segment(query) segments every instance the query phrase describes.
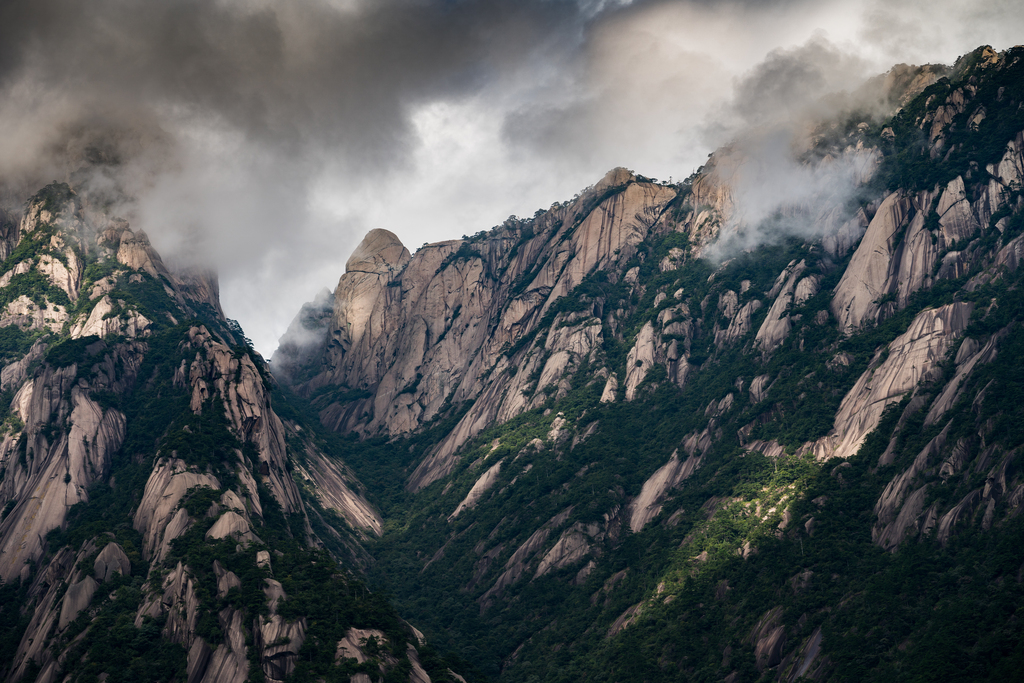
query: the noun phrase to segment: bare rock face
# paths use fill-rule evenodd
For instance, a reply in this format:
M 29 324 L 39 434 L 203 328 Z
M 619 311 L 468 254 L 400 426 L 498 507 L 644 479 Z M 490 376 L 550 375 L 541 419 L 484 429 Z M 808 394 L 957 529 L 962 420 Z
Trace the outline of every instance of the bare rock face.
M 298 659 L 298 654 L 304 642 L 307 627 L 305 617 L 289 623 L 277 613 L 278 604 L 287 597 L 280 583 L 272 579 L 266 579 L 264 590 L 270 610 L 270 617 L 257 616 L 253 629 L 256 648 L 261 652 L 260 661 L 263 671 L 270 680 L 282 680 L 293 672 Z
M 104 296 L 95 305 L 87 319 L 76 324 L 72 329 L 72 337 L 78 337 L 95 336 L 104 337 L 121 335 L 130 338 L 142 337 L 146 330 L 152 324 L 149 320 L 135 310 L 130 310 L 124 313 L 118 313 L 125 305 L 124 301 L 114 302 L 108 296 Z
M 851 219 L 843 223 L 837 228 L 833 230 L 828 230 L 822 239 L 822 246 L 829 255 L 840 258 L 845 257 L 858 243 L 863 236 L 869 223 L 868 219 L 863 209 L 859 209 L 856 215 Z
M 409 679 L 409 683 L 431 683 L 431 679 L 426 671 L 423 667 L 418 656 L 418 651 L 411 643 L 407 645 L 406 654 L 410 662 L 411 668 Z
M 983 347 L 977 348 L 977 343 L 972 339 L 965 339 L 959 351 L 955 360 L 957 367 L 953 378 L 946 384 L 941 393 L 937 396 L 925 418 L 925 427 L 938 423 L 959 399 L 962 394 L 962 384 L 978 365 L 992 362 L 997 356 L 999 343 L 1009 334 L 1010 329 L 1004 329 L 990 338 Z
M 737 312 L 726 329 L 716 331 L 715 340 L 717 348 L 723 348 L 736 342 L 747 335 L 751 329 L 753 315 L 764 306 L 760 300 L 755 299 L 743 305 Z
M 929 376 L 936 364 L 942 360 L 950 344 L 958 338 L 966 326 L 973 308 L 973 304 L 962 302 L 923 311 L 914 320 L 907 331 L 889 344 L 889 356 L 882 362 L 873 362 L 845 397 L 836 415 L 834 433 L 814 445 L 815 456 L 821 459 L 835 457 L 846 458 L 856 453 L 866 437 L 878 424 L 885 407 L 916 387 L 921 380 Z
M 755 344 L 763 353 L 769 353 L 780 345 L 788 335 L 792 325 L 787 312 L 791 306 L 802 304 L 817 292 L 816 278 L 803 278 L 798 288 L 798 280 L 806 268 L 805 260 L 798 263 L 791 263 L 780 276 L 772 295 L 776 298 L 755 338 Z
M 63 607 L 64 601 L 58 597 L 64 585 L 80 583 L 81 573 L 76 571 L 76 565 L 95 548 L 88 542 L 84 547 L 77 553 L 66 547 L 57 552 L 45 567 L 30 590 L 39 590 L 39 600 L 34 609 L 14 656 L 13 661 L 8 663 L 12 679 L 22 676 L 29 662 L 34 661 L 45 668 L 54 660 L 54 653 L 47 647 L 47 635 L 56 630 Z M 88 584 L 76 590 L 81 591 Z
M 850 332 L 861 327 L 867 321 L 873 321 L 878 306 L 876 302 L 889 292 L 891 262 L 896 248 L 895 237 L 898 230 L 907 219 L 911 208 L 910 201 L 897 192 L 886 197 L 868 226 L 865 234 L 835 290 L 831 307 L 832 312 L 844 331 Z
M 292 430 L 292 436 L 301 439 L 304 451 L 302 460 L 294 462 L 295 470 L 312 489 L 323 507 L 338 512 L 355 528 L 366 531 L 378 537 L 382 532 L 384 522 L 379 512 L 369 503 L 356 486 L 356 480 L 338 460 L 330 457 L 321 451 L 312 440 L 303 438 L 303 435 Z
M 89 605 L 99 586 L 96 580 L 90 576 L 87 576 L 80 581 L 70 586 L 65 594 L 61 609 L 60 618 L 58 624 L 58 629 L 63 630 L 77 617 L 79 613 Z
M 171 274 L 171 279 L 184 300 L 199 307 L 206 307 L 215 314 L 217 318 L 224 320 L 225 316 L 219 299 L 219 280 L 215 271 L 194 266 L 187 266 L 183 268 L 175 268 Z
M 541 560 L 535 573 L 534 578 L 542 576 L 553 570 L 566 567 L 577 562 L 590 553 L 592 543 L 603 539 L 604 535 L 600 525 L 595 523 L 585 524 L 578 522 L 566 529 Z
M 977 489 L 969 493 L 940 519 L 936 531 L 936 538 L 942 545 L 946 545 L 951 537 L 958 522 L 970 516 L 982 501 L 982 489 Z
M 771 377 L 768 375 L 760 375 L 752 379 L 749 392 L 751 405 L 755 405 L 761 402 L 767 397 L 771 382 Z
M 759 671 L 776 666 L 781 663 L 786 640 L 785 627 L 780 624 L 782 613 L 782 607 L 776 607 L 763 615 L 755 625 L 748 637 L 747 641 L 754 646 L 755 652 L 756 665 Z
M 453 520 L 464 510 L 474 507 L 483 497 L 486 492 L 495 484 L 500 473 L 503 461 L 499 461 L 482 474 L 465 497 L 459 504 L 454 511 L 448 518 L 449 522 Z
M 109 472 L 111 456 L 120 446 L 124 438 L 125 423 L 123 414 L 115 409 L 102 410 L 75 382 L 75 366 L 68 368 L 48 369 L 22 385 L 14 399 L 15 411 L 25 425 L 19 433 L 6 435 L 0 447 L 0 459 L 9 463 L 7 473 L 0 487 L 7 500 L 22 500 L 0 524 L 0 578 L 9 582 L 18 577 L 26 561 L 37 561 L 43 550 L 42 540 L 50 530 L 62 524 L 69 508 L 77 502 L 87 500 L 87 489 L 93 483 L 102 480 Z M 67 434 L 56 438 L 53 444 L 40 429 L 52 422 L 66 420 L 69 427 Z M 22 466 L 18 453 L 23 448 L 26 455 Z
M 244 683 L 248 678 L 249 664 L 245 642 L 245 631 L 242 621 L 242 612 L 227 606 L 219 614 L 220 627 L 225 634 L 225 642 L 217 646 L 206 664 L 201 681 L 205 683 Z M 202 670 L 197 665 L 196 670 Z
M 877 544 L 886 549 L 893 550 L 908 536 L 912 537 L 920 530 L 919 521 L 922 512 L 928 486 L 925 484 L 907 496 L 898 509 L 898 515 L 887 524 L 877 526 L 873 531 L 873 539 Z
M 196 473 L 189 470 L 182 460 L 160 460 L 155 466 L 147 482 L 142 499 L 135 513 L 134 520 L 134 528 L 144 535 L 143 558 L 149 559 L 157 555 L 163 556 L 165 552 L 158 552 L 164 531 L 176 513 L 185 513 L 178 509 L 178 504 L 189 489 L 202 486 L 219 489 L 220 483 L 213 475 Z
M 602 392 L 601 401 L 603 403 L 611 403 L 615 402 L 618 389 L 618 380 L 615 373 L 611 373 L 606 381 L 605 387 Z
M 104 583 L 116 573 L 128 577 L 131 573 L 131 564 L 126 554 L 119 544 L 112 542 L 105 545 L 94 562 L 94 573 L 97 580 Z
M 247 521 L 239 514 L 233 511 L 228 511 L 221 516 L 207 532 L 206 538 L 213 539 L 221 539 L 231 537 L 236 539 L 242 543 L 247 543 L 260 542 L 258 538 L 251 530 Z
M 127 224 L 123 224 L 109 234 L 108 239 L 117 239 L 117 249 L 116 256 L 117 260 L 132 270 L 142 270 L 154 278 L 158 278 L 162 275 L 169 278 L 170 274 L 164 265 L 162 260 L 152 247 L 146 234 L 142 232 L 135 233 L 127 228 Z
M 168 616 L 164 631 L 165 636 L 189 649 L 193 643 L 198 617 L 199 600 L 196 593 L 196 582 L 189 568 L 179 561 L 174 570 L 165 578 L 160 607 Z
M 632 401 L 636 397 L 637 389 L 646 377 L 648 371 L 654 366 L 656 349 L 655 345 L 654 326 L 648 321 L 641 330 L 634 346 L 630 351 L 627 358 L 626 371 L 627 372 L 625 397 L 627 401 Z
M 643 485 L 640 493 L 630 506 L 629 526 L 634 533 L 638 533 L 655 517 L 661 512 L 663 499 L 669 490 L 678 486 L 693 474 L 700 464 L 703 457 L 690 455 L 684 462 L 678 458 L 678 451 L 674 451 L 669 461 L 655 472 Z
M 365 662 L 369 659 L 364 649 L 365 644 L 370 638 L 374 638 L 380 643 L 386 642 L 387 638 L 385 633 L 378 629 L 361 629 L 352 627 L 348 630 L 343 639 L 337 643 L 335 661 L 339 661 L 343 659 L 353 659 L 360 664 Z
M 553 517 L 529 536 L 507 560 L 503 571 L 489 589 L 477 599 L 482 610 L 486 610 L 505 589 L 525 576 L 533 559 L 544 547 L 552 531 L 564 525 L 574 509 L 570 506 Z M 592 529 L 582 526 L 574 529 L 572 533 L 566 536 L 559 550 L 551 557 L 544 571 L 548 571 L 555 562 L 582 548 L 577 537 L 581 533 L 587 534 Z M 602 533 L 598 528 L 594 534 Z M 584 538 L 584 544 L 589 545 Z M 584 553 L 578 556 L 583 557 Z
M 241 582 L 239 578 L 235 573 L 225 569 L 219 562 L 215 560 L 213 566 L 214 573 L 217 578 L 217 593 L 219 598 L 224 598 L 232 588 L 241 588 Z
M 0 327 L 17 326 L 27 331 L 46 330 L 53 332 L 59 332 L 67 318 L 67 312 L 65 307 L 58 304 L 49 304 L 45 307 L 40 307 L 25 295 L 21 295 L 9 303 L 0 314 Z

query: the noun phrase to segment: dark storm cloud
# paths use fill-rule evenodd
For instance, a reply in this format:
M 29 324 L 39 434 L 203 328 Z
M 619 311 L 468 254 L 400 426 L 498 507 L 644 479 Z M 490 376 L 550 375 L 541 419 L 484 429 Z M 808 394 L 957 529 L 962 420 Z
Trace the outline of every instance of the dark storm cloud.
M 540 0 L 437 1 L 419 0 L 294 0 L 285 4 L 263 0 L 93 0 L 5 0 L 0 6 L 0 204 L 18 209 L 26 197 L 51 180 L 70 181 L 148 232 L 166 259 L 186 263 L 198 261 L 220 270 L 227 299 L 240 290 L 238 316 L 245 322 L 289 317 L 302 300 L 295 288 L 317 289 L 338 276 L 348 251 L 367 228 L 360 203 L 399 173 L 409 173 L 420 141 L 413 117 L 417 109 L 436 101 L 457 101 L 542 64 L 556 64 L 579 44 L 582 29 L 602 8 L 583 9 L 578 3 Z M 314 195 L 325 182 L 350 198 L 349 207 L 332 217 L 313 210 Z M 311 273 L 333 272 L 326 281 L 306 282 Z M 252 333 L 266 349 L 269 334 Z
M 886 25 L 901 36 L 949 29 L 945 16 L 965 16 L 954 0 L 937 0 L 938 5 L 829 0 L 327 0 L 1 0 L 0 5 L 0 207 L 20 208 L 25 197 L 50 180 L 69 180 L 149 233 L 161 254 L 182 262 L 200 260 L 220 270 L 225 306 L 266 352 L 304 300 L 335 282 L 359 237 L 373 226 L 391 228 L 409 245 L 476 232 L 514 212 L 526 215 L 570 196 L 615 166 L 626 165 L 646 175 L 686 177 L 716 146 L 772 120 L 806 113 L 817 89 L 842 88 L 858 63 L 845 52 L 855 40 L 889 56 Z M 1012 26 L 1012 0 L 992 0 L 997 17 L 986 22 Z M 806 39 L 823 26 L 841 48 Z M 785 145 L 752 145 L 770 163 Z M 772 53 L 781 45 L 804 46 Z
M 185 0 L 158 2 L 47 0 L 7 0 L 0 11 L 0 82 L 9 97 L 18 86 L 55 94 L 60 101 L 38 104 L 68 109 L 62 126 L 30 138 L 49 138 L 51 151 L 75 128 L 89 130 L 103 142 L 106 128 L 123 130 L 128 123 L 148 129 L 174 123 L 216 124 L 283 155 L 326 153 L 367 171 L 401 163 L 411 142 L 407 108 L 427 98 L 457 95 L 498 76 L 544 44 L 554 32 L 571 36 L 577 8 L 572 3 L 515 1 L 442 3 L 381 1 L 334 7 L 322 2 L 262 3 Z

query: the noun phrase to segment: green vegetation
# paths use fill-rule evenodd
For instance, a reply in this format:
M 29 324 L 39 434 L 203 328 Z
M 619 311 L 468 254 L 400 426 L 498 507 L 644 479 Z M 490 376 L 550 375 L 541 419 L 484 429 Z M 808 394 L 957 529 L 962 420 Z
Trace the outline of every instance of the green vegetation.
M 75 196 L 69 185 L 65 183 L 58 183 L 54 182 L 39 191 L 29 199 L 29 204 L 42 203 L 41 209 L 52 213 L 56 213 L 62 210 Z
M 73 339 L 68 338 L 50 346 L 44 358 L 47 363 L 54 367 L 64 367 L 84 364 L 100 350 L 105 349 L 106 345 L 102 342 L 98 336 L 92 335 Z M 93 351 L 89 352 L 91 346 Z
M 36 270 L 31 271 L 13 276 L 10 282 L 6 287 L 0 288 L 0 311 L 11 302 L 22 296 L 27 297 L 40 308 L 45 309 L 53 305 L 66 307 L 70 306 L 70 301 L 66 293 L 61 289 L 52 285 L 47 277 Z
M 43 336 L 44 332 L 26 332 L 17 326 L 0 327 L 0 361 L 8 363 L 20 358 L 26 354 L 37 339 Z

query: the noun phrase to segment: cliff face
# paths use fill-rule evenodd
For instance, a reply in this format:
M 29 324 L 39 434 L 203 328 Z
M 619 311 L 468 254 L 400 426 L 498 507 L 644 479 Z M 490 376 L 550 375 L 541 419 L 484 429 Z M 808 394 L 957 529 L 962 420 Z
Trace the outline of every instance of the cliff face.
M 536 221 L 511 223 L 471 239 L 427 245 L 411 257 L 394 235 L 383 230 L 372 231 L 352 255 L 333 295 L 333 312 L 321 356 L 308 358 L 305 369 L 316 374 L 294 388 L 305 397 L 320 392 L 320 418 L 328 428 L 365 434 L 407 434 L 453 406 L 476 400 L 456 429 L 410 477 L 409 488 L 416 491 L 450 472 L 456 450 L 490 423 L 505 421 L 544 402 L 566 376 L 588 361 L 601 342 L 601 310 L 557 314 L 558 301 L 597 272 L 610 274 L 612 285 L 627 275 L 623 266 L 636 256 L 636 246 L 650 236 L 674 230 L 671 208 L 677 191 L 637 179 L 623 169 L 616 169 L 574 201 L 551 209 Z M 285 344 L 274 357 L 274 367 L 295 368 L 298 353 Z
M 906 616 L 937 601 L 942 587 L 929 579 L 910 586 L 899 552 L 941 557 L 944 548 L 977 549 L 1019 538 L 1024 479 L 1015 464 L 1022 437 L 1011 425 L 1020 411 L 1005 399 L 1023 390 L 1013 356 L 1022 317 L 1017 292 L 1024 239 L 1022 51 L 982 48 L 948 69 L 897 67 L 877 85 L 900 111 L 883 120 L 855 114 L 814 126 L 800 152 L 809 178 L 849 167 L 847 190 L 780 204 L 775 219 L 800 220 L 805 238 L 778 238 L 719 263 L 705 260 L 735 235 L 766 227 L 744 224 L 744 185 L 750 178 L 740 147 L 720 150 L 696 176 L 678 185 L 658 184 L 618 168 L 572 201 L 472 237 L 425 246 L 410 255 L 389 232 L 375 231 L 360 245 L 329 301 L 308 306 L 298 321 L 314 340 L 300 351 L 283 343 L 273 363 L 332 431 L 390 438 L 395 452 L 354 467 L 392 501 L 393 524 L 375 553 L 404 606 L 445 604 L 443 618 L 424 608 L 415 615 L 457 642 L 480 637 L 495 654 L 482 665 L 494 676 L 523 681 L 569 663 L 581 678 L 671 680 L 666 671 L 727 680 L 826 678 L 864 655 L 864 632 L 886 631 L 892 643 L 869 670 L 881 680 L 901 666 L 921 666 L 926 647 L 956 620 L 894 628 L 873 604 L 890 603 L 873 577 L 880 574 L 914 596 L 895 609 Z M 1002 571 L 986 561 L 974 576 L 983 582 Z

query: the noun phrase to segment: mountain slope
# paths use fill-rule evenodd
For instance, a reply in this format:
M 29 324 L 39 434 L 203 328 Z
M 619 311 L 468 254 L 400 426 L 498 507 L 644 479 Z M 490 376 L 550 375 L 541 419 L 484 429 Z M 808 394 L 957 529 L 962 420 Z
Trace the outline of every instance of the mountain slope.
M 935 67 L 890 79 L 921 91 L 890 94 L 903 108 L 883 121 L 855 111 L 815 126 L 799 151 L 810 177 L 845 177 L 847 189 L 781 199 L 766 224 L 813 238 L 780 238 L 719 264 L 702 258 L 767 227 L 743 222 L 743 147 L 721 150 L 689 181 L 669 187 L 619 169 L 572 201 L 470 238 L 406 251 L 390 233 L 370 233 L 339 282 L 330 313 L 273 362 L 290 366 L 293 385 L 330 429 L 363 436 L 363 447 L 337 441 L 385 517 L 385 534 L 367 547 L 378 561 L 372 572 L 431 636 L 500 680 L 678 680 L 999 678 L 1020 662 L 1022 478 L 1014 462 L 1023 440 L 1019 431 L 1019 255 L 1024 234 L 1023 49 L 998 54 L 981 47 L 941 75 Z
M 143 234 L 96 208 L 66 185 L 54 183 L 32 197 L 18 223 L 4 223 L 0 285 L 4 407 L 0 481 L 0 580 L 3 656 L 0 674 L 9 681 L 104 680 L 215 681 L 280 680 L 290 675 L 348 680 L 351 674 L 386 674 L 387 680 L 426 680 L 426 665 L 439 681 L 450 677 L 445 663 L 427 651 L 420 664 L 417 632 L 400 619 L 381 594 L 367 592 L 354 570 L 366 559 L 360 541 L 381 531 L 381 521 L 348 469 L 326 457 L 296 414 L 284 422 L 273 408 L 273 384 L 262 359 L 249 348 L 237 324 L 222 317 L 215 280 L 205 273 L 170 273 Z

